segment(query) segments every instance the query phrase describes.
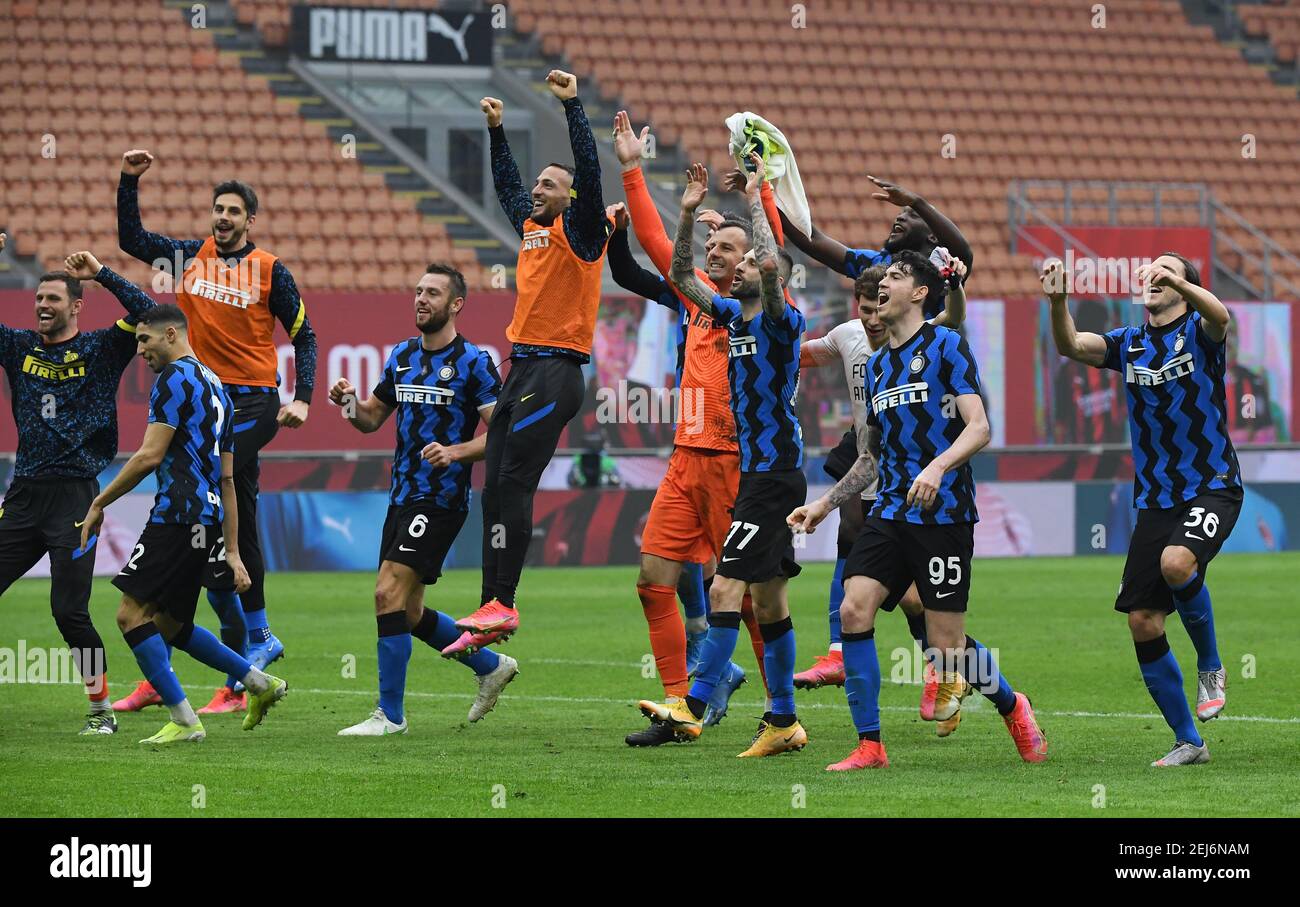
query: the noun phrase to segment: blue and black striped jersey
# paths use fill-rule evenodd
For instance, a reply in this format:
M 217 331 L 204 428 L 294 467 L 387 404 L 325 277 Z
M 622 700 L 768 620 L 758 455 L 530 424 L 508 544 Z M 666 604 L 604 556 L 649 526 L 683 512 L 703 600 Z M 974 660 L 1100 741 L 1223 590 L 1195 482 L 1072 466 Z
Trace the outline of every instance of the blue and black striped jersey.
M 219 378 L 198 360 L 187 356 L 170 363 L 159 373 L 151 394 L 149 422 L 170 425 L 175 432 L 162 462 L 157 469 L 158 490 L 150 518 L 151 523 L 219 525 L 223 519 L 221 492 L 221 453 L 233 452 L 232 403 Z
M 396 411 L 397 428 L 390 493 L 390 503 L 401 504 L 421 500 L 433 500 L 438 506 L 453 510 L 468 510 L 471 464 L 455 462 L 439 470 L 420 456 L 424 446 L 436 442 L 446 446 L 468 442 L 474 437 L 481 409 L 495 405 L 502 383 L 489 354 L 459 335 L 448 345 L 432 352 L 424 349 L 418 336 L 399 343 L 389 355 L 380 381 L 372 394 Z
M 854 280 L 870 267 L 878 264 L 889 265 L 893 259 L 890 253 L 873 249 L 847 249 L 844 262 L 845 274 Z
M 728 373 L 731 392 L 731 403 L 736 425 L 742 472 L 762 472 L 802 468 L 803 462 L 802 430 L 794 409 L 798 389 L 800 339 L 806 324 L 803 314 L 787 303 L 781 319 L 775 321 L 762 309 L 748 321 L 744 320 L 740 301 L 714 294 L 712 304 L 718 319 L 724 322 L 729 335 Z
M 129 314 L 112 327 L 79 334 L 59 344 L 44 344 L 36 331 L 11 329 L 0 324 L 0 363 L 7 375 L 18 441 L 14 472 L 15 477 L 61 476 L 94 479 L 111 463 L 119 448 L 116 398 L 121 376 L 136 352 L 134 323 L 138 315 L 155 303 L 128 280 L 103 267 L 94 279 L 117 296 Z
M 886 345 L 868 360 L 865 383 L 869 403 L 868 420 L 880 426 L 879 494 L 870 514 L 881 518 L 923 524 L 977 523 L 974 479 L 969 462 L 944 474 L 935 507 L 924 511 L 917 505 L 908 506 L 906 497 L 914 480 L 934 458 L 952 445 L 966 426 L 956 407 L 956 397 L 981 391 L 977 365 L 964 339 L 955 331 L 925 322 L 912 338 L 896 349 Z
M 1127 326 L 1104 334 L 1107 349 L 1103 367 L 1122 373 L 1128 398 L 1130 431 L 1135 470 L 1134 503 L 1138 509 L 1168 509 L 1210 490 L 1241 486 L 1239 463 L 1228 430 L 1225 397 L 1225 343 L 1206 336 L 1200 314 L 1192 311 L 1160 328 Z

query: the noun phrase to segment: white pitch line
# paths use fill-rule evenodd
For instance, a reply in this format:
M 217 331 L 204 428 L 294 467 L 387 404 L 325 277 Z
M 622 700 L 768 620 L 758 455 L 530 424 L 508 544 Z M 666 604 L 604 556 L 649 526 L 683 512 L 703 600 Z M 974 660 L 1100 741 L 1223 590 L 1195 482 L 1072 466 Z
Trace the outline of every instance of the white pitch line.
M 618 705 L 634 705 L 633 700 L 593 697 L 576 697 L 517 695 L 503 694 L 501 698 L 507 700 Z M 1039 711 L 1038 714 L 1054 717 L 1163 720 L 1162 716 L 1142 713 L 1116 713 L 1077 711 Z M 1221 715 L 1215 721 L 1233 721 L 1275 724 L 1300 724 L 1300 717 L 1282 718 L 1265 716 Z M 377 696 L 375 690 L 302 689 L 292 688 L 293 692 L 312 694 Z M 475 699 L 475 693 L 441 693 L 414 691 L 406 691 L 406 697 L 438 699 Z M 826 709 L 847 710 L 847 703 L 800 703 L 799 709 Z M 747 708 L 762 709 L 765 703 L 757 701 L 733 701 L 729 705 Z M 881 706 L 881 711 L 892 712 L 916 712 L 915 707 L 895 706 Z

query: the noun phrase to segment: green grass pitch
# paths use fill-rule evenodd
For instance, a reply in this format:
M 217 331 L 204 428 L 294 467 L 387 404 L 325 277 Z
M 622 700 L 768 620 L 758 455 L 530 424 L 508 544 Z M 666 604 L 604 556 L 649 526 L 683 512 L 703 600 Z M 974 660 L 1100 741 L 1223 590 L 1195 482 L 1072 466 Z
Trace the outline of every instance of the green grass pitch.
M 240 731 L 238 716 L 209 716 L 206 742 L 156 752 L 138 745 L 167 719 L 162 708 L 122 717 L 113 737 L 78 738 L 85 698 L 77 685 L 0 685 L 0 814 L 12 816 L 1057 816 L 1300 815 L 1300 777 L 1293 769 L 1299 719 L 1289 683 L 1300 674 L 1300 617 L 1295 608 L 1300 555 L 1221 556 L 1210 573 L 1221 650 L 1230 674 L 1225 716 L 1203 727 L 1214 759 L 1208 766 L 1159 771 L 1148 766 L 1172 741 L 1139 676 L 1124 620 L 1111 609 L 1122 565 L 1118 558 L 984 560 L 976 563 L 969 631 L 999 652 L 1001 667 L 1016 687 L 1030 693 L 1051 745 L 1051 759 L 1043 765 L 1022 765 L 997 713 L 978 695 L 970 700 L 958 733 L 942 741 L 916 714 L 919 686 L 890 681 L 894 650 L 911 645 L 901 614 L 881 615 L 876 633 L 884 672 L 883 733 L 893 766 L 883 771 L 830 775 L 823 768 L 849 753 L 856 739 L 841 688 L 797 693 L 810 744 L 802 753 L 739 762 L 762 706 L 753 657 L 743 630 L 736 658 L 754 680 L 738 692 L 726 720 L 694 744 L 631 751 L 622 736 L 644 724 L 633 703 L 660 694 L 658 680 L 641 673 L 648 644 L 630 567 L 527 570 L 521 592 L 523 629 L 503 650 L 520 660 L 522 672 L 492 714 L 472 727 L 464 720 L 475 688 L 471 674 L 416 641 L 408 679 L 408 736 L 383 739 L 340 739 L 335 732 L 367 716 L 377 696 L 371 574 L 281 574 L 268 577 L 271 624 L 288 648 L 273 670 L 290 681 L 291 695 L 253 732 Z M 48 582 L 23 579 L 0 602 L 0 647 L 63 645 L 48 613 Z M 826 648 L 825 596 L 832 565 L 816 563 L 790 585 L 800 670 Z M 114 625 L 115 589 L 98 579 L 91 609 L 106 643 L 114 697 L 129 690 L 139 671 Z M 477 604 L 477 571 L 450 571 L 425 602 L 459 617 Z M 195 707 L 205 703 L 219 682 L 215 673 L 177 652 L 176 669 Z M 1191 643 L 1175 618 L 1169 637 L 1194 693 L 1195 675 Z M 212 611 L 201 601 L 199 621 L 215 628 Z M 343 676 L 347 655 L 356 656 L 356 677 Z

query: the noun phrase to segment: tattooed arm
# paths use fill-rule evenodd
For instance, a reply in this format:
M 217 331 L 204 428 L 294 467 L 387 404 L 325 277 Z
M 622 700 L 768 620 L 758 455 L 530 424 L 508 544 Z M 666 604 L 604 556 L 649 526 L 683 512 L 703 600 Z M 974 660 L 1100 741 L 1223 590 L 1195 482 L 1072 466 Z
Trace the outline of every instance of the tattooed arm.
M 876 460 L 872 453 L 864 452 L 859 457 L 847 474 L 836 485 L 820 498 L 813 502 L 795 509 L 787 518 L 787 524 L 794 530 L 810 533 L 831 513 L 848 500 L 858 495 L 877 478 L 877 469 Z
M 785 320 L 786 300 L 781 286 L 775 240 L 765 209 L 761 192 L 765 171 L 764 163 L 760 155 L 753 152 L 750 156 L 756 167 L 749 175 L 744 189 L 749 204 L 753 233 L 753 252 L 761 273 L 763 310 L 771 320 L 779 322 Z
M 696 276 L 693 258 L 694 249 L 693 238 L 695 211 L 702 202 L 708 187 L 706 170 L 702 164 L 695 163 L 687 170 L 688 183 L 682 199 L 682 207 L 675 238 L 670 273 L 671 281 L 685 297 L 696 304 L 707 316 L 717 319 L 718 315 L 713 302 L 715 294 Z

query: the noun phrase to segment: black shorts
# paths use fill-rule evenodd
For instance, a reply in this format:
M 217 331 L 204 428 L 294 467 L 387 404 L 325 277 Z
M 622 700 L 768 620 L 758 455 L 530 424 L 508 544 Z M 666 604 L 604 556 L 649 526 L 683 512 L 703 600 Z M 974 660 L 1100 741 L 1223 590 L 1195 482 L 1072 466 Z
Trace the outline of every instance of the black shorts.
M 425 585 L 434 584 L 440 576 L 443 563 L 467 517 L 467 512 L 450 510 L 439 506 L 429 499 L 398 505 L 390 505 L 383 529 L 380 547 L 380 562 L 389 561 L 405 565 L 416 571 Z
M 155 607 L 182 625 L 193 621 L 200 589 L 221 533 L 220 526 L 198 524 L 150 523 L 146 525 L 121 572 L 113 579 L 113 585 L 124 593 L 142 604 Z
M 974 534 L 974 523 L 932 524 L 917 524 L 868 516 L 847 558 L 843 575 L 846 580 L 853 576 L 865 576 L 877 580 L 889 590 L 883 610 L 892 610 L 914 581 L 925 609 L 948 612 L 966 612 L 968 604 Z
M 225 540 L 220 526 L 210 527 L 216 536 L 216 540 L 209 545 L 207 557 L 201 584 L 206 589 L 219 592 L 234 591 L 235 587 L 234 575 L 227 564 Z
M 844 434 L 841 440 L 827 455 L 823 468 L 824 472 L 837 482 L 844 478 L 859 457 L 857 446 L 857 438 L 855 430 L 851 429 Z
M 805 503 L 807 492 L 806 478 L 801 469 L 769 472 L 741 473 L 736 501 L 732 513 L 733 519 L 724 543 L 717 569 L 718 575 L 751 583 L 761 583 L 780 577 L 793 578 L 802 571 L 795 559 L 792 531 L 785 520 L 792 511 Z
M 65 580 L 88 597 L 97 546 L 92 546 L 84 553 L 80 552 L 80 523 L 100 489 L 95 479 L 68 477 L 38 478 L 15 478 L 0 504 L 0 593 L 33 568 L 47 552 L 51 554 L 51 569 L 56 588 L 65 585 Z
M 1240 512 L 1244 493 L 1240 487 L 1206 492 L 1173 508 L 1161 509 L 1141 509 L 1131 537 L 1122 581 L 1115 605 L 1117 611 L 1128 613 L 1135 610 L 1146 609 L 1172 613 L 1175 609 L 1175 600 L 1161 573 L 1162 550 L 1170 546 L 1183 546 L 1192 551 L 1197 560 L 1199 574 L 1204 578 L 1210 562 L 1217 554 L 1234 527 Z

